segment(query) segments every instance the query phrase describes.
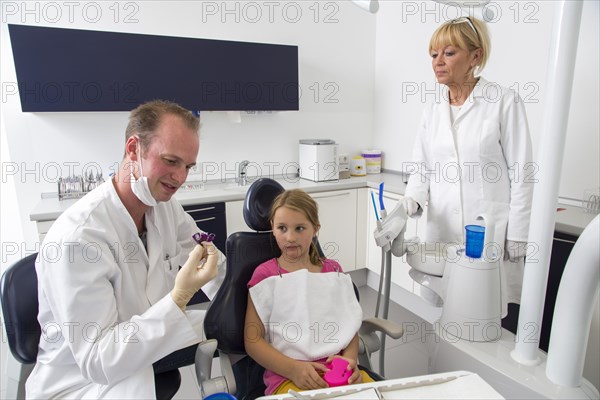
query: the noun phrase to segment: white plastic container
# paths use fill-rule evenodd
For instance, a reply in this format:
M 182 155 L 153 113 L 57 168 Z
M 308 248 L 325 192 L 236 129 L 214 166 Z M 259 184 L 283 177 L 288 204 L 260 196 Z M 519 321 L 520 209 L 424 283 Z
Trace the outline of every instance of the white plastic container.
M 382 150 L 373 149 L 371 150 L 363 150 L 361 154 L 365 160 L 366 164 L 366 170 L 367 174 L 381 174 L 382 154 Z

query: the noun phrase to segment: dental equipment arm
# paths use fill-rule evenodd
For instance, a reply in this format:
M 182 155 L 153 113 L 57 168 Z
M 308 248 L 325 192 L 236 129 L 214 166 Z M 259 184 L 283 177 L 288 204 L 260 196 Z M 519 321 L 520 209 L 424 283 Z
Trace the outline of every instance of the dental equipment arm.
M 391 255 L 400 257 L 406 253 L 407 249 L 404 239 L 408 217 L 405 210 L 403 202 L 399 201 L 394 209 L 388 215 L 385 209 L 383 202 L 383 183 L 379 191 L 381 211 L 381 219 L 377 221 L 377 228 L 374 233 L 374 237 L 377 245 L 382 248 L 382 268 L 380 277 L 379 294 L 376 309 L 376 317 L 379 317 L 379 302 L 383 296 L 383 320 L 387 320 L 389 307 L 391 284 Z M 360 343 L 366 348 L 381 349 L 379 361 L 379 371 L 381 375 L 385 375 L 385 341 L 386 335 L 396 338 L 402 336 L 403 332 L 401 328 L 396 330 L 390 326 L 385 326 L 376 327 L 373 323 L 371 328 L 365 328 L 363 342 Z M 385 332 L 379 341 L 373 333 L 375 329 Z M 410 239 L 409 243 L 416 239 Z M 381 347 L 377 346 L 380 341 Z
M 221 368 L 222 376 L 211 378 L 213 356 L 217 348 L 217 342 L 214 338 L 199 343 L 195 357 L 195 367 L 197 380 L 200 387 L 202 399 L 210 395 L 217 393 L 228 393 L 233 394 L 237 390 L 235 378 L 232 368 L 232 364 L 229 358 L 229 355 L 219 351 L 219 356 Z
M 386 252 L 390 250 L 395 257 L 400 257 L 406 253 L 407 247 L 404 238 L 408 216 L 405 210 L 403 202 L 401 200 L 392 211 L 392 212 L 386 215 L 382 212 L 382 219 L 378 221 L 377 228 L 374 233 L 376 244 Z

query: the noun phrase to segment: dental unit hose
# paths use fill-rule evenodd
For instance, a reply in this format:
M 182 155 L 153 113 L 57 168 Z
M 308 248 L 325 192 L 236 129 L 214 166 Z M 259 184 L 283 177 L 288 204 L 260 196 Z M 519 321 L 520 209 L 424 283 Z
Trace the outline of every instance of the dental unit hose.
M 380 317 L 381 298 L 383 297 L 383 308 L 381 317 L 384 319 L 388 319 L 391 284 L 391 250 L 386 250 L 382 247 L 381 265 L 380 272 L 380 277 L 377 300 L 375 313 L 375 317 Z M 386 337 L 385 333 L 381 333 L 381 345 L 379 361 L 379 371 L 382 376 L 385 376 L 385 351 Z M 379 186 L 379 200 L 381 216 L 382 219 L 388 216 L 383 199 L 384 183 L 382 182 Z M 377 212 L 373 192 L 371 192 L 373 204 L 377 221 L 377 230 L 382 231 L 382 223 Z

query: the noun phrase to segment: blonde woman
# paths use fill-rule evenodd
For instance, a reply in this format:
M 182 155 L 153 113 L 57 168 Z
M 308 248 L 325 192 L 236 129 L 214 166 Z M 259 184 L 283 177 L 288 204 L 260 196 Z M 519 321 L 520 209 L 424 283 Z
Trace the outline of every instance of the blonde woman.
M 434 33 L 429 45 L 433 72 L 443 91 L 441 98 L 427 105 L 424 111 L 413 155 L 414 167 L 405 195 L 404 204 L 409 216 L 418 217 L 426 201 L 428 206 L 426 240 L 430 242 L 463 243 L 465 226 L 476 222 L 477 215 L 485 215 L 487 224 L 495 228 L 485 234 L 493 234 L 496 254 L 504 259 L 501 269 L 503 316 L 507 314 L 507 303 L 519 303 L 530 216 L 531 201 L 536 169 L 532 161 L 531 141 L 524 104 L 517 93 L 485 79 L 480 75 L 490 55 L 491 46 L 488 32 L 484 23 L 474 18 L 465 17 L 443 23 Z

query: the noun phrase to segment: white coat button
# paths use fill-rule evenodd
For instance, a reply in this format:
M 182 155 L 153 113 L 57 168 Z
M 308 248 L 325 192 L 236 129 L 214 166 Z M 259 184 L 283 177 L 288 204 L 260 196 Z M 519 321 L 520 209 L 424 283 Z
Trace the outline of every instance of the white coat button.
M 460 211 L 458 209 L 454 209 L 451 211 L 455 214 L 459 214 Z

